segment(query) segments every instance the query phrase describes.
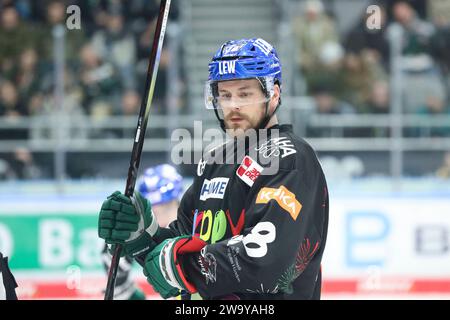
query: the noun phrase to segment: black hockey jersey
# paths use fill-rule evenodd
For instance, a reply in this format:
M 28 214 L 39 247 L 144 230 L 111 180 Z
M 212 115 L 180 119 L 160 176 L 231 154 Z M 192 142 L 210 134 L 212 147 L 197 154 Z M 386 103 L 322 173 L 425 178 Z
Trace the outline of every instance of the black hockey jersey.
M 8 258 L 3 256 L 3 255 L 0 251 L 0 300 L 17 300 L 17 296 L 15 290 L 18 286 L 14 277 L 9 267 L 8 262 Z
M 235 139 L 203 154 L 193 183 L 181 200 L 177 220 L 170 225 L 171 231 L 179 235 L 192 234 L 209 243 L 198 253 L 180 256 L 182 267 L 188 280 L 195 285 L 203 299 L 319 299 L 321 290 L 321 261 L 325 246 L 328 222 L 328 193 L 324 175 L 313 149 L 302 139 L 295 136 L 290 125 L 277 125 L 261 133 L 255 141 L 244 139 L 245 148 Z M 221 164 L 216 162 L 223 154 L 226 160 Z

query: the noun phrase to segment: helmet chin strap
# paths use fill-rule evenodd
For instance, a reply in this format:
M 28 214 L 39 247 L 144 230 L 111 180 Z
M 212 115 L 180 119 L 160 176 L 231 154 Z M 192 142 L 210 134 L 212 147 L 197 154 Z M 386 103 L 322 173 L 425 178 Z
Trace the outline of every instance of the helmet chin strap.
M 221 129 L 225 132 L 226 132 L 225 121 L 222 119 L 221 119 L 219 115 L 216 107 L 215 106 L 214 111 L 217 119 L 218 119 Z
M 269 109 L 270 99 L 266 102 L 265 107 L 265 114 L 263 118 L 259 123 L 256 129 L 258 130 L 261 129 L 265 129 L 267 125 L 275 114 L 279 107 L 281 103 L 281 99 L 279 99 L 278 103 L 275 109 L 272 114 L 269 115 Z M 263 90 L 267 94 L 269 98 L 272 98 L 272 96 L 269 92 L 268 88 L 269 84 L 261 78 L 257 78 Z
M 273 113 L 269 115 L 269 105 L 270 101 L 268 101 L 265 106 L 265 116 L 261 120 L 258 125 L 256 129 L 258 130 L 261 129 L 265 129 L 267 125 L 275 114 L 280 104 L 277 105 Z

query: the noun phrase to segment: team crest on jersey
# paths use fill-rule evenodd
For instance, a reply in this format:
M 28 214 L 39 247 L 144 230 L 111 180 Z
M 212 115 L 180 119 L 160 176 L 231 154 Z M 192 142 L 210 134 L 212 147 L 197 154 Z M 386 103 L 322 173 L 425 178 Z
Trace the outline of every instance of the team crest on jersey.
M 255 181 L 259 176 L 263 170 L 263 167 L 250 157 L 246 155 L 238 168 L 236 172 L 237 176 L 249 186 L 252 187 Z
M 264 158 L 268 158 L 273 156 L 277 157 L 281 155 L 281 158 L 294 154 L 297 152 L 293 143 L 286 137 L 281 137 L 277 138 L 273 138 L 263 143 L 258 147 L 254 149 L 259 152 Z
M 216 259 L 213 254 L 206 252 L 206 248 L 203 248 L 200 253 L 198 260 L 201 269 L 201 273 L 205 278 L 206 284 L 211 283 L 215 283 L 216 281 L 216 274 L 217 264 Z
M 198 198 L 202 201 L 206 201 L 208 199 L 212 198 L 219 199 L 223 199 L 225 192 L 229 179 L 230 178 L 219 177 L 218 178 L 214 178 L 210 180 L 206 179 L 204 179 L 202 187 L 200 193 L 200 198 Z

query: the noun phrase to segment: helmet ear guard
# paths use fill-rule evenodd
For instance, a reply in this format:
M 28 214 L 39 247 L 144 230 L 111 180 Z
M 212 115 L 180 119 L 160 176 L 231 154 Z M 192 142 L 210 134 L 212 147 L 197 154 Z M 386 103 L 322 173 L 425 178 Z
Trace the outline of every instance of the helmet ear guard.
M 208 81 L 205 83 L 204 90 L 204 103 L 206 108 L 209 109 L 216 109 L 218 106 L 217 102 L 218 92 L 218 86 L 217 82 L 212 82 Z
M 272 77 L 258 77 L 257 79 L 260 83 L 262 90 L 267 98 L 270 99 L 273 97 L 274 93 L 274 89 L 275 79 Z

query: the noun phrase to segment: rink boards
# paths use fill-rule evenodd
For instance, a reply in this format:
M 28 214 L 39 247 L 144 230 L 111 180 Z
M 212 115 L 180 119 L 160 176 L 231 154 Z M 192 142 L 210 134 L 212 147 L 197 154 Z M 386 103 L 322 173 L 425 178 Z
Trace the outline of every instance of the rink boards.
M 447 193 L 409 194 L 367 194 L 355 196 L 345 193 L 330 193 L 330 216 L 328 237 L 322 266 L 323 276 L 323 298 L 375 298 L 450 298 L 450 197 Z M 87 195 L 81 193 L 62 196 L 50 194 L 29 194 L 25 197 L 18 195 L 1 195 L 2 206 L 0 210 L 0 251 L 9 256 L 11 268 L 19 283 L 18 294 L 21 299 L 101 299 L 106 282 L 99 255 L 103 243 L 97 236 L 97 213 L 105 194 L 98 192 Z M 132 273 L 149 298 L 157 298 L 143 276 L 137 265 Z

